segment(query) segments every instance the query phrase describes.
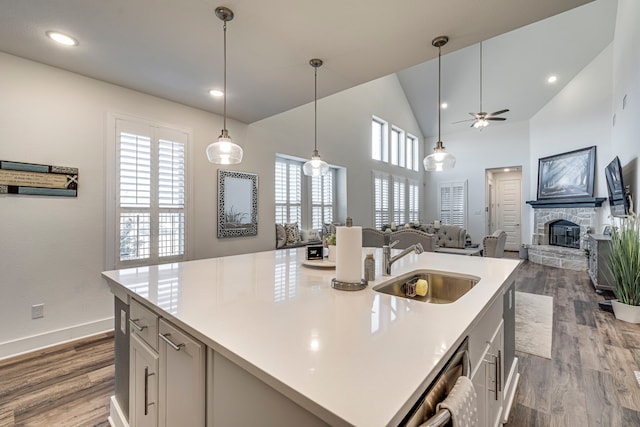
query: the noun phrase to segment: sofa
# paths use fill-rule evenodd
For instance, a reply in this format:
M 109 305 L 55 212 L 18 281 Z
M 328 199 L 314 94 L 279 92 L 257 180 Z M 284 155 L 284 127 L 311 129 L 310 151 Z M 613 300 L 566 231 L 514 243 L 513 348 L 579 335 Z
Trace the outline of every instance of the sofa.
M 436 235 L 436 244 L 438 247 L 455 248 L 464 249 L 466 246 L 466 235 L 467 237 L 466 229 L 458 226 L 450 225 L 440 225 L 439 228 L 435 228 L 432 224 L 425 224 L 420 227 L 424 232 Z
M 421 243 L 425 251 L 431 252 L 435 251 L 436 245 L 436 235 L 419 230 L 413 229 L 403 229 L 391 232 L 383 232 L 370 228 L 362 228 L 362 243 L 363 247 L 380 247 L 391 242 L 399 241 L 393 248 L 400 249 L 405 249 L 414 244 Z
M 275 224 L 276 235 L 275 244 L 276 249 L 287 249 L 301 247 L 314 244 L 322 244 L 322 238 L 318 230 L 304 229 L 300 229 L 297 224 L 293 223 L 294 224 Z

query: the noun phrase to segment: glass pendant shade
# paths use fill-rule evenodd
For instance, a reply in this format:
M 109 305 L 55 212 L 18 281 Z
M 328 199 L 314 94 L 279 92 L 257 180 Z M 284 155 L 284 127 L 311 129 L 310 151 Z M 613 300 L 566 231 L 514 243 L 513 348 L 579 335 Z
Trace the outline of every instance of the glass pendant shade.
M 434 153 L 431 154 L 425 157 L 423 161 L 423 165 L 426 171 L 441 171 L 455 168 L 456 157 L 450 153 L 445 152 L 441 141 L 438 141 L 437 145 L 434 149 Z
M 237 144 L 233 143 L 226 130 L 224 129 L 216 142 L 209 144 L 206 149 L 206 152 L 209 162 L 217 164 L 237 164 L 241 162 L 243 157 L 243 149 Z
M 206 149 L 206 154 L 209 162 L 216 164 L 221 164 L 225 165 L 241 163 L 243 156 L 243 150 L 239 145 L 234 143 L 230 137 L 226 128 L 227 110 L 226 102 L 227 86 L 227 43 L 226 38 L 227 26 L 227 22 L 233 19 L 234 15 L 232 11 L 225 7 L 221 6 L 216 8 L 215 13 L 218 18 L 223 21 L 223 26 L 224 66 L 223 101 L 224 105 L 223 118 L 223 128 L 216 142 L 209 144 Z
M 303 173 L 307 176 L 316 177 L 324 175 L 329 172 L 329 165 L 324 161 L 320 157 L 317 150 L 314 150 L 311 160 L 304 163 L 303 168 Z

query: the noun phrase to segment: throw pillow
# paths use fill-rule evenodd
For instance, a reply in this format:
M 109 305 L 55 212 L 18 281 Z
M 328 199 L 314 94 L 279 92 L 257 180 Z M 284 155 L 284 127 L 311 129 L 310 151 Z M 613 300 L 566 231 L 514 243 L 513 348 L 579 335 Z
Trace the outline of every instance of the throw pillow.
M 299 242 L 300 240 L 300 232 L 297 223 L 294 223 L 290 224 L 286 224 L 284 225 L 286 236 L 286 243 L 287 245 L 291 244 L 295 244 Z
M 286 234 L 284 226 L 280 224 L 276 224 L 276 248 L 282 248 L 286 243 Z

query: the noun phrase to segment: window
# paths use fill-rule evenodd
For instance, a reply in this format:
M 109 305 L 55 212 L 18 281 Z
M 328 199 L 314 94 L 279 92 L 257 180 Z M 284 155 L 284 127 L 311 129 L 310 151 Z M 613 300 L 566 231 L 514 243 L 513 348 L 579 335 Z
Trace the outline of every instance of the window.
M 387 123 L 379 118 L 373 117 L 372 122 L 372 159 L 390 163 L 410 170 L 419 171 L 419 157 L 418 138 L 410 134 L 406 134 L 404 130 L 396 126 L 389 127 Z
M 325 176 L 311 177 L 311 228 L 315 230 L 321 230 L 324 224 L 333 223 L 334 213 L 334 184 L 335 170 L 330 168 L 329 172 Z
M 401 176 L 391 176 L 385 173 L 373 171 L 373 183 L 374 225 L 376 229 L 382 229 L 383 225 L 394 222 L 398 225 L 402 225 L 408 222 L 412 222 L 420 219 L 419 190 L 419 185 L 417 181 L 408 179 Z
M 372 120 L 372 159 L 387 162 L 389 161 L 388 154 L 389 151 L 387 130 L 388 128 L 387 123 L 380 119 L 374 117 Z
M 439 213 L 440 221 L 444 224 L 455 225 L 461 227 L 466 228 L 466 201 L 467 197 L 466 193 L 467 185 L 466 181 L 462 182 L 450 182 L 440 183 L 439 188 L 438 199 Z
M 299 162 L 282 158 L 277 158 L 275 166 L 275 219 L 277 224 L 296 223 L 302 226 L 302 164 Z
M 419 192 L 419 186 L 417 182 L 409 179 L 408 186 L 408 221 L 413 222 L 420 220 L 420 215 Z
M 115 266 L 120 267 L 161 263 L 186 259 L 185 253 L 186 241 L 186 152 L 188 135 L 183 132 L 161 127 L 116 119 L 115 175 L 115 205 L 116 223 L 114 228 L 117 242 L 116 247 Z
M 407 169 L 411 169 L 415 171 L 419 171 L 419 158 L 418 139 L 413 136 L 408 134 L 406 137 L 406 165 Z
M 384 224 L 390 224 L 389 204 L 390 176 L 379 172 L 373 172 L 374 208 L 374 224 L 376 229 L 381 229 Z
M 394 176 L 393 179 L 393 221 L 397 224 L 405 224 L 407 221 L 406 189 L 406 179 Z
M 305 177 L 302 172 L 303 162 L 289 158 L 277 156 L 275 164 L 275 220 L 277 224 L 297 223 L 300 228 L 311 228 L 315 230 L 321 230 L 323 224 L 333 222 L 336 196 L 335 186 L 336 182 L 336 168 L 331 168 L 325 176 L 317 177 Z

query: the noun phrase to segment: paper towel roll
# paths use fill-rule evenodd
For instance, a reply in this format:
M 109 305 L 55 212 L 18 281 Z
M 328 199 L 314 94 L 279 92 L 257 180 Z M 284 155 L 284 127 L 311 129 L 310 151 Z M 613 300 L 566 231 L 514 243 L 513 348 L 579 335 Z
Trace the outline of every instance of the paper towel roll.
M 349 283 L 359 283 L 362 278 L 362 268 L 363 264 L 362 251 L 362 228 L 359 226 L 354 226 L 350 227 L 336 227 L 336 280 Z

